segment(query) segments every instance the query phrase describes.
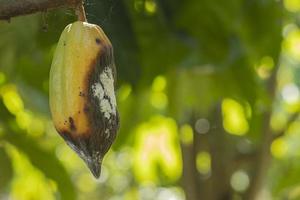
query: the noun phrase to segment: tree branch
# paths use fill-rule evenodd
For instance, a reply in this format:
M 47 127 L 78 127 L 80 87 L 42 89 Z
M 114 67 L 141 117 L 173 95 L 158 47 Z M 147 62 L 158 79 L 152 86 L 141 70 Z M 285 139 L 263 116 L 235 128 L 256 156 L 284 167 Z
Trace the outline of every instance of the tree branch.
M 245 197 L 246 200 L 250 200 L 257 199 L 258 195 L 264 184 L 265 177 L 267 173 L 270 163 L 272 159 L 270 152 L 270 147 L 273 141 L 274 133 L 270 125 L 271 118 L 272 114 L 272 105 L 274 104 L 276 92 L 277 82 L 277 74 L 279 69 L 280 61 L 280 56 L 279 51 L 276 60 L 276 64 L 273 72 L 270 78 L 267 83 L 267 90 L 269 97 L 271 101 L 270 106 L 263 115 L 262 134 L 261 142 L 260 146 L 258 150 L 257 158 L 255 163 L 257 163 L 254 168 L 254 171 L 252 175 L 252 180 Z
M 193 200 L 197 200 L 201 197 L 199 197 L 200 192 L 198 186 L 199 185 L 198 178 L 197 174 L 198 174 L 196 167 L 196 157 L 197 153 L 196 144 L 197 140 L 194 139 L 193 143 L 188 145 L 182 144 L 181 143 L 181 148 L 183 163 L 183 173 L 181 179 L 181 183 L 182 187 L 184 190 L 186 195 L 186 199 Z M 195 122 L 196 118 L 194 113 L 191 113 L 190 119 L 189 120 L 189 124 L 193 125 Z M 195 134 L 194 137 L 196 136 Z
M 51 9 L 63 7 L 69 7 L 74 8 L 83 2 L 81 1 L 83 0 L 0 0 L 0 20 L 9 20 L 10 18 L 22 15 L 31 14 L 37 12 L 42 12 Z

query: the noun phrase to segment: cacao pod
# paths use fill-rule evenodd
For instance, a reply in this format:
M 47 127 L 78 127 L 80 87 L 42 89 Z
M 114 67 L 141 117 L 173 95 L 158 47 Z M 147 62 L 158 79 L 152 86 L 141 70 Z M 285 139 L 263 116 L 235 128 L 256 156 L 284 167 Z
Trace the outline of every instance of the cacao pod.
M 116 72 L 114 61 L 112 44 L 99 26 L 85 22 L 77 21 L 67 26 L 62 33 L 56 48 L 50 71 L 49 89 L 50 107 L 52 117 L 56 130 L 64 139 L 71 148 L 84 160 L 91 171 L 96 178 L 100 177 L 101 165 L 103 157 L 107 152 L 115 139 L 119 124 L 119 118 L 116 101 L 114 88 Z

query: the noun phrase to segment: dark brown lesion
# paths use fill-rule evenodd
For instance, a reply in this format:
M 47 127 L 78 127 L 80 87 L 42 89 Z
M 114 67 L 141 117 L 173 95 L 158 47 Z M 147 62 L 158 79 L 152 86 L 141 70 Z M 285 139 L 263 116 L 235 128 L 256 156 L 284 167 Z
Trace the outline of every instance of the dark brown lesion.
M 85 97 L 85 93 L 81 91 L 79 92 L 79 96 L 84 97 Z
M 101 43 L 101 39 L 100 38 L 96 38 L 95 41 L 99 46 Z
M 90 109 L 88 105 L 86 104 L 83 109 L 84 113 L 88 114 L 90 111 Z
M 69 117 L 69 122 L 70 130 L 72 131 L 76 131 L 76 127 L 74 121 L 72 117 Z

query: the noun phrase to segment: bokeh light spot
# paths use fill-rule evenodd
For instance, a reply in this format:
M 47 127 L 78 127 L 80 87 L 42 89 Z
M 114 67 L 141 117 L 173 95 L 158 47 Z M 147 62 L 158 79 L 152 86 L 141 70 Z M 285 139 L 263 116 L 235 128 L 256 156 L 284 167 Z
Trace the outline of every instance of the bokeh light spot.
M 287 117 L 284 113 L 280 112 L 276 113 L 274 113 L 271 118 L 270 124 L 273 130 L 278 131 L 282 130 L 285 126 L 287 121 Z
M 156 92 L 160 92 L 164 91 L 165 87 L 166 89 L 167 82 L 165 77 L 163 76 L 157 76 L 154 80 L 152 84 L 152 90 Z
M 281 94 L 283 98 L 283 100 L 287 102 L 288 103 L 295 103 L 299 101 L 299 96 L 300 96 L 298 87 L 293 83 L 288 83 L 290 84 L 286 84 L 283 88 Z
M 248 188 L 250 181 L 248 174 L 244 171 L 243 170 L 239 170 L 235 172 L 234 172 L 232 176 L 231 177 L 230 183 L 232 188 L 236 191 L 241 192 L 243 192 Z
M 266 56 L 262 58 L 259 64 L 256 68 L 257 73 L 259 77 L 263 79 L 267 79 L 269 77 L 274 66 L 274 62 L 273 58 L 269 56 Z
M 185 145 L 189 145 L 193 143 L 193 130 L 191 126 L 187 124 L 183 125 L 180 129 L 180 136 L 181 142 Z
M 196 165 L 198 172 L 202 174 L 206 174 L 210 172 L 211 168 L 211 157 L 209 153 L 204 151 L 203 152 L 199 152 L 197 155 L 196 160 Z
M 157 8 L 156 2 L 153 0 L 146 0 L 145 3 L 145 8 L 146 12 L 150 14 L 154 14 L 156 12 Z
M 171 188 L 172 189 L 167 188 L 165 189 L 160 189 L 160 191 L 158 193 L 158 197 L 155 199 L 160 200 L 182 200 L 183 198 L 182 192 L 181 192 L 178 190 Z
M 210 128 L 210 124 L 208 120 L 204 118 L 200 118 L 202 119 L 198 119 L 195 124 L 195 129 L 197 133 L 204 134 L 208 132 Z
M 288 145 L 284 139 L 280 138 L 277 139 L 272 142 L 271 148 L 271 152 L 274 157 L 279 159 L 283 158 L 286 154 L 288 150 Z
M 283 50 L 294 59 L 299 61 L 300 59 L 300 30 L 298 29 L 294 29 L 288 33 L 283 43 Z
M 3 96 L 3 100 L 4 104 L 9 111 L 11 113 L 15 115 L 19 112 L 23 110 L 24 108 L 23 102 L 21 98 L 17 92 L 14 88 L 15 87 L 8 87 L 8 88 L 4 90 L 2 96 Z
M 298 0 L 284 0 L 284 5 L 287 10 L 291 12 L 296 12 L 300 10 L 300 1 Z
M 245 135 L 247 132 L 249 128 L 245 113 L 243 106 L 236 101 L 228 98 L 223 100 L 222 104 L 223 124 L 225 130 L 229 133 L 235 135 Z

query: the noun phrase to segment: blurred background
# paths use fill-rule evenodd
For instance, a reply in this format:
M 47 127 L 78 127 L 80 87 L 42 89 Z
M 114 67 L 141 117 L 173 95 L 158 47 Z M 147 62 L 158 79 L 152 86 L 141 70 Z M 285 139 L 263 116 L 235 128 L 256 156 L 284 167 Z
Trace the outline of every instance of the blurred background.
M 121 120 L 121 127 L 113 147 L 105 157 L 100 180 L 95 180 L 81 159 L 71 150 L 56 132 L 50 118 L 48 102 L 49 71 L 54 50 L 60 35 L 66 25 L 75 21 L 76 17 L 71 9 L 60 9 L 31 15 L 12 18 L 10 22 L 0 21 L 0 199 L 23 200 L 79 199 L 128 200 L 232 200 L 274 199 L 295 200 L 300 198 L 300 122 L 297 118 L 300 107 L 300 0 L 123 0 L 87 0 L 85 6 L 89 22 L 100 25 L 113 43 L 118 74 L 117 88 L 116 92 Z

